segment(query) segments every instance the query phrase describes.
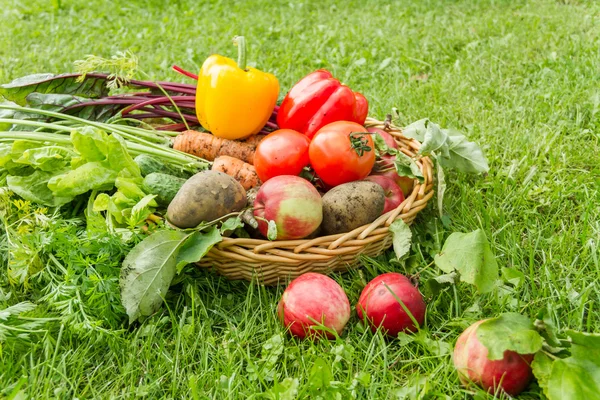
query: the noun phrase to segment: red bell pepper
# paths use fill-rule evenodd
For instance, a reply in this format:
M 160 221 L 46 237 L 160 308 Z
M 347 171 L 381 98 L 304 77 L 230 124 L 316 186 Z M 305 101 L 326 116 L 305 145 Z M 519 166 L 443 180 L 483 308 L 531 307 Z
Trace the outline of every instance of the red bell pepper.
M 311 139 L 320 128 L 332 122 L 339 121 L 351 121 L 364 125 L 368 112 L 368 102 L 362 94 L 353 91 L 333 77 L 331 73 L 325 70 L 318 70 L 302 78 L 287 94 L 280 106 L 277 117 L 277 123 L 281 129 L 292 129 L 304 133 Z

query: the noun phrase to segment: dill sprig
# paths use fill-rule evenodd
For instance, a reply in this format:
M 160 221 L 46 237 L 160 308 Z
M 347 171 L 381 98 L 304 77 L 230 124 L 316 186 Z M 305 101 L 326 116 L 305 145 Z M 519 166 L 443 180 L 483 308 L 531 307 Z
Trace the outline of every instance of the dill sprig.
M 109 73 L 107 88 L 114 89 L 120 88 L 129 83 L 138 70 L 138 57 L 129 50 L 122 52 L 118 52 L 110 58 L 106 58 L 94 55 L 87 55 L 85 59 L 75 61 L 74 64 L 77 72 L 82 74 L 77 81 L 83 81 L 87 73 L 100 72 L 104 72 Z

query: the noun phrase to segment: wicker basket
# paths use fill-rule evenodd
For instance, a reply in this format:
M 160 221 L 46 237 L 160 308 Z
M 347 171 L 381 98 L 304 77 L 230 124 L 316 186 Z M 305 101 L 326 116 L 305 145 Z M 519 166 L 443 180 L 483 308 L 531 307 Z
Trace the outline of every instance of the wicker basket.
M 421 185 L 416 181 L 412 192 L 401 205 L 378 218 L 370 224 L 359 227 L 350 232 L 308 239 L 281 241 L 272 241 L 256 239 L 226 238 L 210 250 L 197 265 L 201 267 L 214 268 L 221 274 L 231 279 L 255 279 L 266 285 L 275 284 L 280 280 L 289 280 L 307 272 L 316 272 L 327 274 L 336 271 L 344 271 L 358 265 L 358 255 L 377 256 L 391 246 L 393 240 L 387 226 L 400 217 L 408 224 L 412 223 L 419 211 L 423 210 L 433 195 L 433 162 L 427 157 L 421 157 L 417 162 L 421 169 L 425 180 Z M 376 126 L 387 130 L 396 140 L 401 151 L 414 158 L 421 145 L 418 141 L 404 137 L 399 129 L 389 124 L 369 118 L 364 126 Z

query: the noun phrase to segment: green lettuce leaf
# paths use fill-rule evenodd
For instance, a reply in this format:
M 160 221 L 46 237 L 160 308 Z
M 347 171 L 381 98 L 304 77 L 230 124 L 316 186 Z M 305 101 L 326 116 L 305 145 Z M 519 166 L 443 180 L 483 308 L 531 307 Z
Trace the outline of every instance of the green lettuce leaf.
M 108 139 L 108 134 L 102 130 L 92 127 L 86 126 L 71 133 L 70 138 L 76 151 L 80 154 L 83 159 L 89 162 L 96 161 L 106 161 L 109 150 Z
M 61 205 L 67 203 L 74 198 L 71 196 L 56 196 L 48 187 L 48 181 L 55 175 L 51 172 L 48 172 L 37 170 L 27 176 L 9 176 L 6 178 L 9 189 L 24 199 L 33 202 L 52 207 Z
M 73 197 L 80 194 L 85 193 L 91 190 L 111 190 L 117 177 L 117 172 L 105 166 L 100 162 L 89 162 L 75 169 L 60 175 L 53 176 L 48 182 L 48 186 L 55 196 L 62 197 Z
M 42 146 L 44 147 L 30 148 L 23 151 L 17 159 L 13 158 L 13 161 L 18 164 L 29 165 L 37 169 L 50 172 L 65 169 L 70 163 L 72 157 L 77 155 L 72 150 L 61 146 Z M 16 141 L 13 147 L 13 153 L 17 143 Z

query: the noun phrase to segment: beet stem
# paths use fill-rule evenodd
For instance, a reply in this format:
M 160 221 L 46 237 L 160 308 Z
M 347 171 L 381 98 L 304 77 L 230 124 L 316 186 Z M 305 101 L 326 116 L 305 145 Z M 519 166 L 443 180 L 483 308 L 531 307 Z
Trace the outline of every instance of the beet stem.
M 173 64 L 172 69 L 181 74 L 191 78 L 195 80 L 198 80 L 198 75 L 196 75 L 176 65 L 174 65 Z
M 137 103 L 126 108 L 122 110 L 122 115 L 125 115 L 135 110 L 147 106 L 145 105 L 166 104 L 172 104 L 170 99 L 166 96 L 151 99 L 141 102 Z M 177 100 L 188 100 L 189 96 L 172 96 L 171 99 L 177 104 Z

